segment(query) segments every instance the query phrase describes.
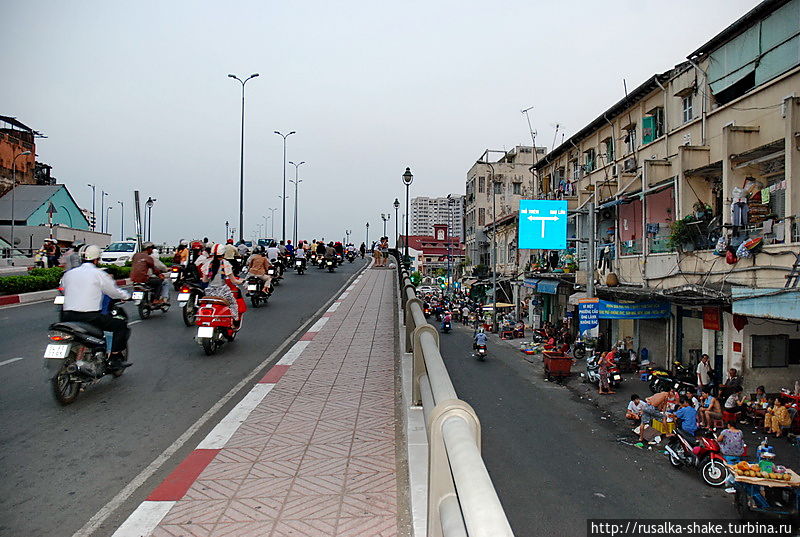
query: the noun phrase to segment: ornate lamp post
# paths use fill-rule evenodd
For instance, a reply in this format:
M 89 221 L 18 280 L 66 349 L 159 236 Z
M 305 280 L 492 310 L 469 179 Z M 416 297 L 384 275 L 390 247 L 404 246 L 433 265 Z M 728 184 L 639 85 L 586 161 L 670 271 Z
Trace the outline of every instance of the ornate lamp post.
M 399 222 L 398 213 L 400 202 L 396 197 L 393 204 L 395 211 L 395 247 L 398 252 L 399 256 L 399 237 L 398 228 Z
M 404 261 L 407 271 L 410 264 L 408 243 L 409 241 L 409 188 L 413 181 L 413 176 L 408 166 L 402 176 L 403 183 L 406 187 L 406 203 L 405 226 L 404 253 Z

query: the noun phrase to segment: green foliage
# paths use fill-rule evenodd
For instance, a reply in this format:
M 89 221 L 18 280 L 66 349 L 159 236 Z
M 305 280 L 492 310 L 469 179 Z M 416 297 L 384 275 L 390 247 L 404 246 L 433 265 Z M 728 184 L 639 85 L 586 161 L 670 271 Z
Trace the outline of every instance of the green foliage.
M 124 266 L 122 267 L 114 265 L 107 265 L 99 265 L 99 267 L 106 270 L 115 280 L 124 279 L 128 278 L 130 276 L 131 268 L 130 266 Z
M 160 256 L 159 258 L 161 262 L 170 267 L 173 263 L 173 256 Z
M 667 245 L 670 250 L 681 250 L 685 243 L 690 243 L 693 241 L 693 237 L 685 219 L 677 220 L 670 224 L 670 234 L 667 241 Z
M 419 271 L 415 271 L 410 274 L 410 278 L 412 282 L 414 285 L 418 285 L 421 280 L 421 275 Z
M 28 271 L 28 276 L 44 276 L 59 279 L 65 270 L 61 267 L 52 267 L 50 268 L 33 268 Z
M 0 294 L 18 294 L 45 290 L 56 289 L 59 285 L 61 277 L 64 271 L 62 267 L 54 267 L 50 268 L 35 268 L 30 270 L 28 274 L 11 276 L 0 277 Z M 98 265 L 104 269 L 116 280 L 129 278 L 131 269 L 129 266 L 125 267 L 121 267 L 113 265 Z

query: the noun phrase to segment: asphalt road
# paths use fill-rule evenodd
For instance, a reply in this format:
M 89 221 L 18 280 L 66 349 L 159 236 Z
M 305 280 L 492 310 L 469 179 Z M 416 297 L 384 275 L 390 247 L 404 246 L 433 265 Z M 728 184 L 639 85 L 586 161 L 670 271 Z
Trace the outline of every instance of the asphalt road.
M 159 312 L 131 327 L 130 360 L 135 363 L 119 380 L 108 377 L 82 393 L 74 404 L 61 408 L 53 398 L 42 367 L 47 327 L 57 317 L 53 304 L 45 303 L 0 309 L 0 364 L 15 358 L 23 358 L 0 366 L 0 517 L 0 536 L 69 536 L 78 530 L 126 485 L 305 322 L 365 263 L 361 260 L 346 264 L 332 274 L 311 268 L 303 277 L 289 272 L 266 306 L 247 310 L 243 326 L 234 343 L 227 343 L 216 356 L 207 357 L 193 338 L 197 329 L 184 326 L 177 307 L 164 315 Z M 250 388 L 249 384 L 234 398 L 105 522 L 96 535 L 109 535 Z M 131 322 L 138 319 L 135 308 L 128 304 Z
M 481 420 L 483 457 L 515 534 L 520 537 L 544 535 L 573 537 L 587 535 L 587 519 L 598 518 L 737 518 L 732 498 L 720 490 L 705 486 L 695 470 L 675 470 L 659 452 L 639 449 L 616 441 L 626 432 L 601 419 L 598 411 L 562 386 L 545 381 L 519 353 L 493 338 L 488 345 L 489 357 L 484 363 L 471 358 L 471 331 L 459 326 L 452 333 L 441 335 L 441 351 L 459 397 L 473 406 Z M 619 401 L 621 413 L 628 401 Z

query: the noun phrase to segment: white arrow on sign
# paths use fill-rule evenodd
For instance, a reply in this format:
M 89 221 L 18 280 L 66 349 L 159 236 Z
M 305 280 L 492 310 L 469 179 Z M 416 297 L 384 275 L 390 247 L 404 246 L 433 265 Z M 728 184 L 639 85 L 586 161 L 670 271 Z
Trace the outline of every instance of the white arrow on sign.
M 542 238 L 546 237 L 545 236 L 545 221 L 558 221 L 559 217 L 555 216 L 547 217 L 541 217 L 528 216 L 528 220 L 531 221 L 538 220 L 542 221 Z

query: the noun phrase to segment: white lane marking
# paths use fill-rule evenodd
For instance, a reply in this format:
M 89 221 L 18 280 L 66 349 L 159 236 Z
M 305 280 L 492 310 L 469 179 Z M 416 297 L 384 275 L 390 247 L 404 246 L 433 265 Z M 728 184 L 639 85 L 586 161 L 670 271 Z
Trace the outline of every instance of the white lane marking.
M 341 303 L 335 302 L 327 309 L 327 312 L 335 312 L 338 308 L 340 304 Z
M 14 358 L 13 358 L 0 362 L 0 366 L 2 366 L 13 363 L 18 361 L 23 360 L 23 357 L 16 357 Z
M 107 503 L 81 528 L 72 537 L 86 537 L 91 535 L 151 477 L 202 427 L 235 395 L 274 360 L 289 344 L 305 331 L 311 320 L 323 313 L 329 304 L 335 301 L 338 293 L 347 286 L 349 282 L 345 282 L 339 290 L 333 293 L 330 299 L 324 304 L 282 344 L 206 412 L 129 483 Z
M 319 332 L 322 328 L 327 322 L 329 318 L 330 317 L 323 317 L 319 319 L 318 319 L 314 325 L 307 331 L 311 332 Z
M 222 449 L 231 437 L 246 419 L 252 411 L 264 398 L 272 389 L 276 385 L 273 383 L 265 383 L 261 384 L 256 384 L 248 394 L 242 399 L 198 445 L 196 449 Z
M 346 292 L 342 294 L 341 294 L 339 298 L 342 300 L 346 299 L 349 295 L 349 294 L 350 293 Z
M 276 365 L 292 365 L 301 354 L 306 347 L 310 344 L 310 341 L 298 341 L 290 350 L 286 352 L 282 358 L 278 361 Z
M 137 508 L 117 530 L 111 537 L 139 537 L 148 536 L 152 533 L 176 502 L 174 501 L 143 501 Z
M 128 326 L 129 326 L 142 322 L 142 320 L 136 320 L 128 322 Z

